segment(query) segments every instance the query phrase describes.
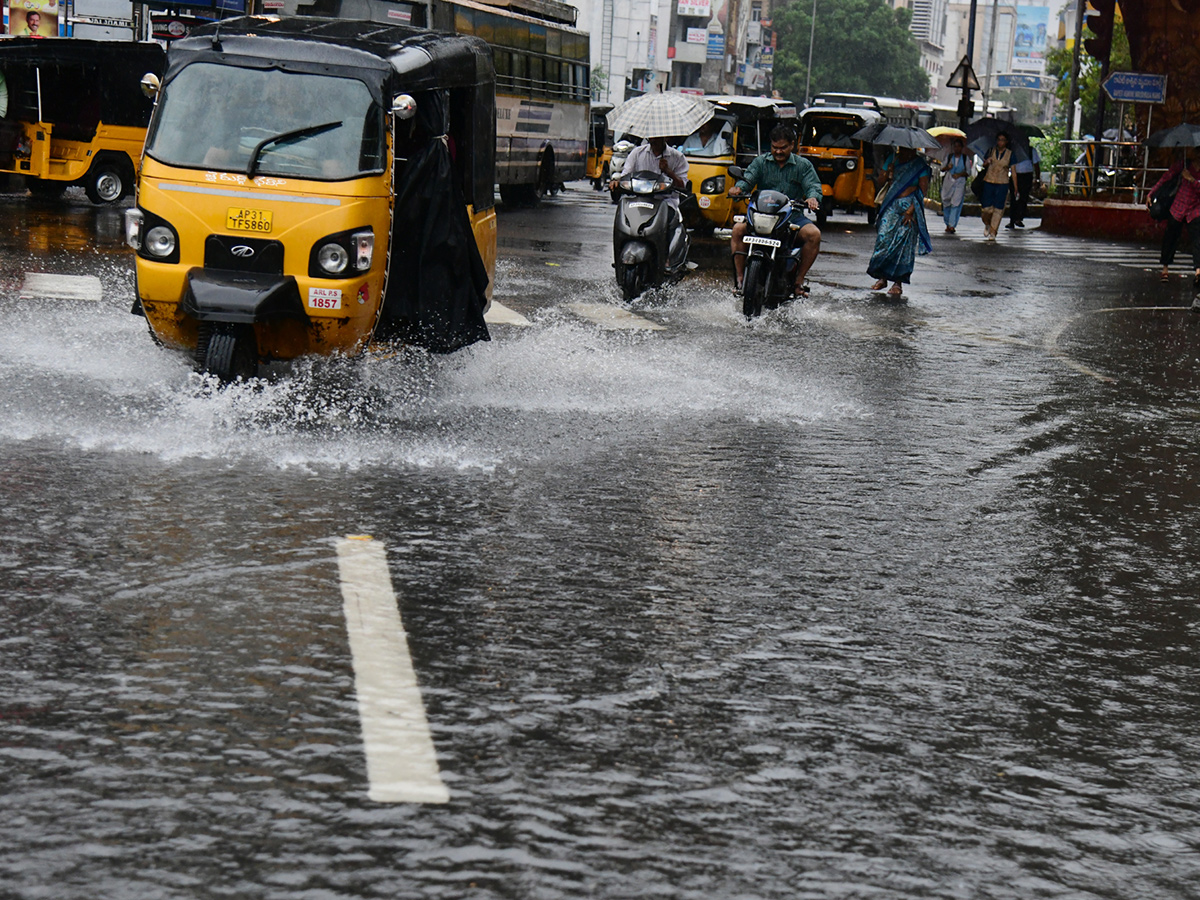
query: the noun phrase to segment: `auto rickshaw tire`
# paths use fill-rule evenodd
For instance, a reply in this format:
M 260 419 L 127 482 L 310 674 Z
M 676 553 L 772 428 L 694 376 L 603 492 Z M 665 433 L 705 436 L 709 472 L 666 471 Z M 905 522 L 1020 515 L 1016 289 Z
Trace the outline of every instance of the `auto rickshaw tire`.
M 68 185 L 67 182 L 40 179 L 29 177 L 26 181 L 26 186 L 34 197 L 50 199 L 61 197 Z
M 767 262 L 759 257 L 750 257 L 747 262 L 744 274 L 742 291 L 743 299 L 743 314 L 748 318 L 753 318 L 761 315 L 763 308 L 763 290 L 764 286 L 763 267 Z
M 200 363 L 203 372 L 216 376 L 221 382 L 226 383 L 253 378 L 257 374 L 258 358 L 255 337 L 252 327 L 219 324 L 201 330 L 208 331 L 198 343 L 197 354 L 198 358 L 203 343 L 203 359 Z
M 85 176 L 84 186 L 86 194 L 92 203 L 99 205 L 116 203 L 128 195 L 132 187 L 133 178 L 128 166 L 110 157 L 99 157 Z

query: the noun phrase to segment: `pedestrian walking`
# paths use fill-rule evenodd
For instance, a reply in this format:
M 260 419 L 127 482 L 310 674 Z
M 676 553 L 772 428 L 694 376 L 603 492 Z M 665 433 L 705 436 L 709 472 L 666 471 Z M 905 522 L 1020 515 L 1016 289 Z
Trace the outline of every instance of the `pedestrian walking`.
M 985 228 L 985 240 L 994 240 L 998 232 L 1003 216 L 1010 183 L 1015 189 L 1016 185 L 1015 175 L 1012 171 L 1012 162 L 1013 154 L 1009 144 L 1009 136 L 1007 132 L 1000 131 L 997 135 L 994 145 L 985 157 L 982 190 L 980 198 L 981 214 Z
M 1012 194 L 1012 201 L 1010 209 L 1010 219 L 1006 229 L 1025 228 L 1024 220 L 1035 183 L 1040 182 L 1041 177 L 1040 164 L 1040 155 L 1036 148 L 1031 148 L 1030 158 L 1021 160 L 1013 164 L 1013 171 L 1015 175 L 1015 184 Z
M 890 280 L 894 285 L 887 293 L 896 299 L 902 296 L 902 284 L 910 282 L 917 254 L 925 255 L 933 251 L 924 214 L 924 199 L 932 172 L 926 161 L 911 148 L 902 147 L 897 150 L 891 183 L 878 208 L 877 219 L 878 232 L 874 250 L 868 268 L 868 274 L 877 279 L 871 290 L 880 292 Z
M 1188 161 L 1187 150 L 1182 150 L 1179 157 L 1151 189 L 1147 197 L 1148 207 L 1155 191 L 1170 180 L 1179 177 L 1178 188 L 1170 207 L 1160 255 L 1161 271 L 1160 280 L 1166 283 L 1169 279 L 1169 266 L 1173 263 L 1176 251 L 1185 223 L 1191 245 L 1194 274 L 1193 287 L 1200 292 L 1200 225 L 1196 224 L 1200 216 L 1200 157 Z
M 955 233 L 965 199 L 967 182 L 971 176 L 973 165 L 971 157 L 967 155 L 964 139 L 954 138 L 951 145 L 951 152 L 942 167 L 943 179 L 941 191 L 942 212 L 946 233 Z

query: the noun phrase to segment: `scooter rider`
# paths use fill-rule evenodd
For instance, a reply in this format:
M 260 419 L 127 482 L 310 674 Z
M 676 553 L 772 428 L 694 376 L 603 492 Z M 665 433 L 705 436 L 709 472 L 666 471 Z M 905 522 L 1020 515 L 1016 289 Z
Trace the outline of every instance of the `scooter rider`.
M 677 191 L 686 191 L 689 164 L 683 153 L 667 143 L 667 139 L 663 137 L 653 137 L 630 152 L 622 168 L 622 173 L 629 175 L 642 171 L 655 171 L 663 173 L 670 177 Z M 683 228 L 683 221 L 679 209 L 679 194 L 674 192 L 664 200 L 672 209 L 676 229 Z M 615 190 L 619 181 L 615 177 L 610 184 L 610 189 Z
M 822 195 L 821 181 L 810 161 L 794 153 L 796 134 L 790 126 L 778 125 L 770 131 L 771 151 L 755 159 L 729 192 L 729 197 L 739 197 L 751 192 L 753 188 L 781 191 L 796 203 L 806 203 L 808 208 L 815 211 L 819 208 Z M 805 297 L 809 293 L 804 284 L 805 277 L 820 251 L 821 231 L 797 210 L 793 215 L 800 216 L 801 227 L 796 234 L 796 242 L 802 245 L 794 289 L 796 296 Z M 738 291 L 742 285 L 746 263 L 746 245 L 743 240 L 749 226 L 743 220 L 733 226 L 731 243 Z

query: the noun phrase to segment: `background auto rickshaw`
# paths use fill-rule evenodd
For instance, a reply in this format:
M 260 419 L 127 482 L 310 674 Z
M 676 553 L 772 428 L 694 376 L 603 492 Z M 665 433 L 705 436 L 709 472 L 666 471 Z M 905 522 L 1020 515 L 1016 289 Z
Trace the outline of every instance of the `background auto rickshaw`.
M 688 159 L 690 180 L 695 191 L 696 205 L 683 207 L 688 226 L 701 231 L 732 227 L 734 215 L 745 212 L 745 199 L 736 200 L 727 196 L 727 190 L 733 185 L 727 169 L 732 165 L 747 166 L 757 156 L 770 149 L 769 133 L 777 124 L 797 125 L 796 106 L 788 101 L 776 99 L 721 95 L 709 95 L 704 98 L 716 107 L 712 127 L 716 135 L 711 143 L 704 147 L 697 133 L 688 137 L 680 148 Z
M 153 105 L 138 86 L 145 73 L 162 74 L 166 54 L 157 43 L 123 43 L 72 38 L 14 38 L 0 41 L 0 82 L 5 98 L 0 109 L 0 173 L 21 174 L 34 194 L 54 196 L 72 185 L 82 185 L 92 203 L 114 203 L 131 194 Z
M 613 107 L 609 105 L 595 105 L 591 107 L 587 164 L 587 175 L 596 190 L 605 190 L 611 175 L 611 162 L 613 150 L 613 138 L 608 128 L 606 115 Z
M 126 239 L 137 252 L 137 304 L 159 343 L 192 354 L 198 367 L 224 380 L 253 376 L 261 362 L 360 351 L 372 337 L 398 340 L 445 353 L 489 337 L 483 319 L 495 256 L 494 170 L 495 136 L 494 75 L 488 45 L 477 38 L 367 22 L 300 17 L 284 19 L 244 17 L 205 27 L 172 44 L 147 139 L 136 208 L 126 212 Z
M 859 208 L 866 209 L 868 223 L 873 224 L 875 216 L 874 200 L 877 190 L 874 178 L 873 155 L 870 146 L 850 137 L 864 126 L 882 120 L 879 111 L 861 107 L 833 107 L 821 105 L 804 109 L 801 118 L 798 152 L 812 162 L 822 183 L 823 200 L 817 214 L 818 225 L 823 225 L 835 208 L 851 212 Z

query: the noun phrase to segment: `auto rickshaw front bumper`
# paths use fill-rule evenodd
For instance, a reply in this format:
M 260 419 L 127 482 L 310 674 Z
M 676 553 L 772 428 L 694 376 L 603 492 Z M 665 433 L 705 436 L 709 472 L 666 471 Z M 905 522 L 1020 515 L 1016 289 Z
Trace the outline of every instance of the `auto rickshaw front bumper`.
M 196 266 L 187 272 L 186 287 L 179 309 L 185 315 L 202 322 L 221 322 L 249 324 L 277 319 L 294 319 L 307 322 L 307 317 L 295 278 L 291 276 L 207 269 Z

